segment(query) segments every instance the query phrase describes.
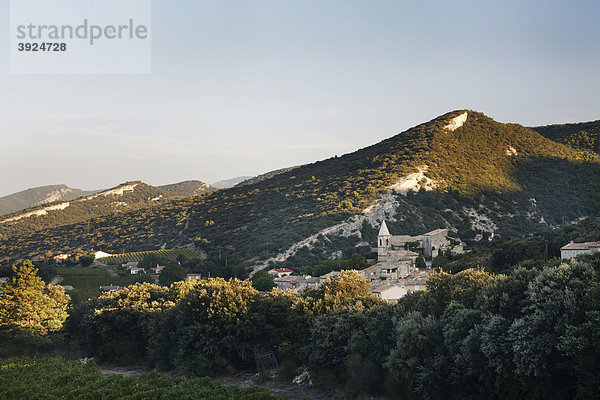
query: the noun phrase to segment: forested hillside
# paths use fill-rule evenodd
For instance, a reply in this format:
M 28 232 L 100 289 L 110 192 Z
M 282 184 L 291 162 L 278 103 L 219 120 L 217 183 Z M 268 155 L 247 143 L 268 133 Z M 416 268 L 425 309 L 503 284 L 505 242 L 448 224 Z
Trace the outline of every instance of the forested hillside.
M 26 209 L 18 212 L 6 215 L 0 218 L 0 241 L 5 242 L 10 242 L 21 236 L 32 235 L 43 236 L 51 230 L 78 223 L 86 223 L 96 217 L 106 215 L 115 215 L 159 204 L 172 197 L 169 193 L 161 189 L 147 185 L 142 182 L 128 182 L 111 189 L 71 201 L 60 201 Z
M 195 180 L 190 180 L 173 184 L 165 185 L 157 187 L 173 195 L 182 197 L 199 195 L 208 192 L 213 191 L 218 189 L 203 182 Z
M 498 123 L 480 113 L 465 110 L 452 112 L 415 127 L 377 144 L 352 153 L 299 167 L 252 184 L 214 192 L 201 197 L 181 199 L 116 215 L 109 214 L 71 225 L 55 226 L 7 225 L 0 227 L 0 253 L 12 258 L 32 256 L 46 249 L 86 247 L 102 248 L 109 252 L 123 249 L 127 251 L 148 250 L 162 246 L 173 247 L 194 243 L 207 252 L 210 260 L 220 253 L 219 261 L 233 263 L 253 262 L 276 254 L 308 236 L 360 213 L 406 176 L 416 177 L 407 194 L 394 194 L 394 207 L 385 211 L 392 233 L 420 234 L 423 230 L 449 226 L 470 244 L 481 233 L 509 236 L 543 229 L 545 223 L 553 224 L 587 215 L 597 215 L 600 209 L 600 161 L 590 153 L 575 150 L 547 139 L 530 129 L 519 125 Z M 359 236 L 319 241 L 321 245 L 306 249 L 304 260 L 296 260 L 299 264 L 322 258 L 330 251 L 342 249 L 345 257 L 351 255 L 362 239 L 372 239 L 375 227 L 365 223 Z
M 550 139 L 576 149 L 590 150 L 600 155 L 600 121 L 591 122 L 568 124 L 551 125 L 532 128 L 533 130 Z
M 38 187 L 29 189 L 5 196 L 0 198 L 0 215 L 10 214 L 27 208 L 57 201 L 66 201 L 73 200 L 79 197 L 93 194 L 96 191 L 85 191 L 78 189 L 71 188 L 65 185 L 47 185 L 49 186 Z

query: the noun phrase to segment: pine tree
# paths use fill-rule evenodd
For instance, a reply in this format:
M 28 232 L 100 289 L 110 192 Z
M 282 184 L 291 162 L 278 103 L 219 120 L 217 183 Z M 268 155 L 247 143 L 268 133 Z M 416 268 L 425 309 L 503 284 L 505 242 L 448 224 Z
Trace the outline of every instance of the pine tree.
M 0 330 L 6 330 L 14 334 L 27 333 L 39 335 L 45 335 L 50 332 L 60 330 L 68 314 L 66 310 L 70 297 L 64 293 L 63 289 L 57 286 L 47 285 L 37 275 L 37 270 L 30 261 L 25 261 L 13 266 L 14 276 L 9 284 L 4 286 L 0 295 Z

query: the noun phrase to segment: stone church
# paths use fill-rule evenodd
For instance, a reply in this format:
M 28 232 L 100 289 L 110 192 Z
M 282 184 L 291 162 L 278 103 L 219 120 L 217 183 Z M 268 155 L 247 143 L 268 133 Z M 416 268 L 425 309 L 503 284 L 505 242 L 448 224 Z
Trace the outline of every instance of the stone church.
M 389 262 L 395 260 L 396 257 L 403 257 L 406 253 L 406 245 L 411 243 L 411 247 L 421 249 L 425 258 L 430 259 L 437 256 L 442 251 L 449 249 L 456 253 L 463 252 L 463 245 L 460 240 L 448 238 L 448 229 L 437 229 L 422 235 L 415 236 L 403 235 L 391 235 L 384 220 L 378 234 L 378 262 Z

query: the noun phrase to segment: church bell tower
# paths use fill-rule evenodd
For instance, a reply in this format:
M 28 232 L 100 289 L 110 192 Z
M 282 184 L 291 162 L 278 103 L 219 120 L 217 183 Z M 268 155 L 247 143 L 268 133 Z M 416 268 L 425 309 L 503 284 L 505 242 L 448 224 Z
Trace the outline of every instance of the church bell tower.
M 386 261 L 387 257 L 387 253 L 391 246 L 391 235 L 384 220 L 383 219 L 378 235 L 378 262 L 382 262 Z

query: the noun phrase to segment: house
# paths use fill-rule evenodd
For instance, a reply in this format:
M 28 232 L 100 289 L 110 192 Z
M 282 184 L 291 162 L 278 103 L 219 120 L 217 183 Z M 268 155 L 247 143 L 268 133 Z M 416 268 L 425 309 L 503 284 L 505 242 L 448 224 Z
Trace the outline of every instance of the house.
M 74 287 L 70 285 L 57 285 L 63 288 L 63 290 L 67 291 L 74 290 Z
M 95 255 L 95 259 L 99 259 L 113 256 L 114 255 L 101 251 L 97 251 L 93 253 Z
M 460 239 L 455 239 L 448 236 L 448 229 L 437 229 L 422 235 L 415 236 L 405 235 L 391 235 L 384 220 L 383 220 L 378 236 L 378 247 L 377 249 L 379 262 L 386 261 L 391 251 L 411 248 L 416 249 L 421 249 L 425 258 L 430 259 L 437 256 L 441 251 L 450 250 L 454 253 L 460 253 L 464 252 L 464 245 Z
M 127 269 L 136 268 L 138 266 L 138 262 L 128 262 L 124 264 L 123 263 L 123 267 L 125 267 Z
M 287 268 L 275 268 L 277 269 L 272 269 L 268 271 L 269 276 L 272 278 L 279 278 L 291 275 L 293 272 L 291 269 Z
M 408 292 L 406 288 L 402 284 L 398 282 L 379 282 L 381 283 L 371 284 L 370 292 L 379 298 L 386 300 L 397 300 L 405 296 Z
M 600 252 L 600 242 L 592 242 L 574 243 L 572 240 L 570 243 L 562 247 L 561 248 L 561 260 L 570 259 L 577 256 L 584 254 L 592 254 Z
M 144 268 L 140 268 L 134 267 L 133 268 L 129 268 L 130 274 L 135 275 L 139 274 L 140 273 L 145 273 L 145 269 Z
M 419 270 L 402 279 L 398 282 L 403 285 L 409 293 L 417 291 L 422 291 L 427 289 L 427 284 L 429 272 L 425 270 Z
M 187 280 L 200 280 L 202 278 L 200 273 L 194 273 L 192 274 L 187 274 L 186 279 Z
M 159 284 L 159 275 L 150 275 L 150 276 L 153 280 L 155 284 Z
M 0 286 L 4 286 L 4 285 L 8 284 L 9 278 L 10 277 L 0 277 Z
M 119 286 L 109 285 L 107 286 L 100 286 L 100 289 L 103 291 L 111 293 L 115 292 L 121 289 L 123 289 Z
M 422 270 L 415 270 L 410 274 L 400 279 L 374 280 L 371 281 L 370 292 L 381 299 L 390 300 L 396 300 L 403 297 L 409 293 L 417 291 L 422 291 L 427 289 L 428 271 Z
M 60 254 L 53 257 L 54 260 L 59 262 L 62 261 L 66 260 L 70 255 L 68 254 Z
M 321 285 L 328 279 L 332 279 L 337 276 L 342 272 L 338 271 L 332 271 L 330 272 L 325 274 L 319 277 L 319 285 Z
M 370 267 L 358 271 L 362 276 L 370 281 L 383 280 L 398 280 L 398 266 L 382 262 L 374 265 Z
M 155 274 L 160 274 L 163 269 L 167 267 L 165 266 L 157 265 L 157 267 L 150 268 L 151 271 L 157 273 Z
M 274 281 L 278 288 L 282 290 L 293 290 L 302 291 L 308 289 L 317 289 L 320 284 L 320 278 L 308 276 L 283 276 L 285 277 L 275 278 Z

